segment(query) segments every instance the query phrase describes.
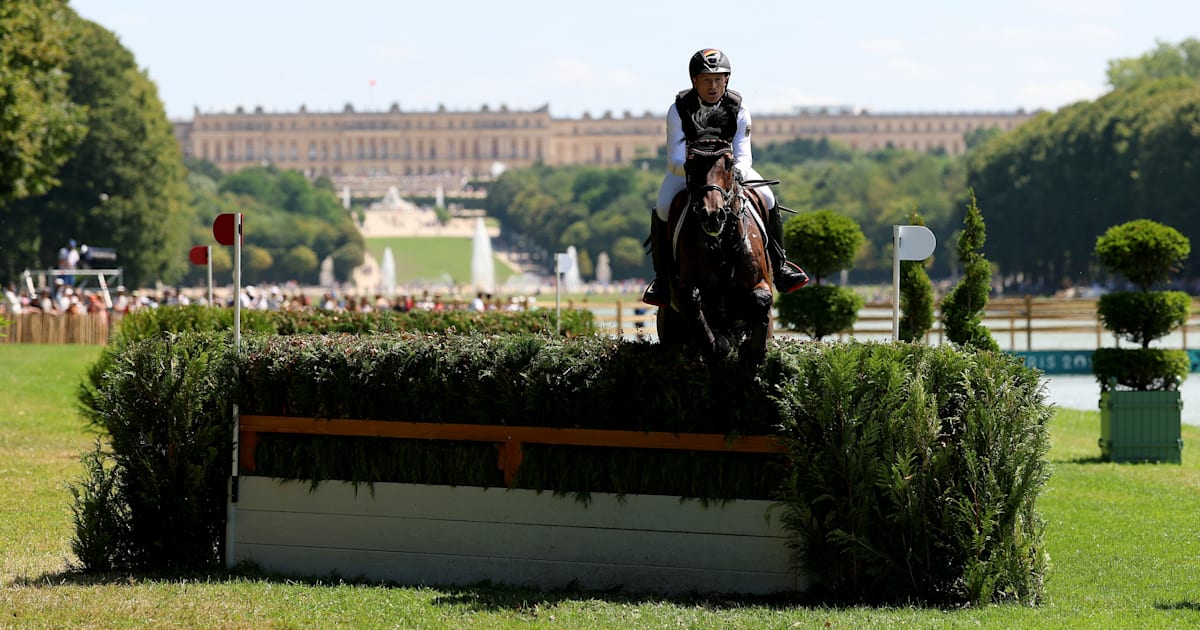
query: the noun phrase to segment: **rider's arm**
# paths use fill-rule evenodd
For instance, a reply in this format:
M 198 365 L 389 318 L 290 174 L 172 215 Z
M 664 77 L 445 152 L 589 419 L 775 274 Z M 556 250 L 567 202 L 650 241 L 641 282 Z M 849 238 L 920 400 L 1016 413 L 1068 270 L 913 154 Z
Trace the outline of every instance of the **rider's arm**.
M 733 152 L 735 167 L 744 174 L 751 169 L 753 161 L 751 146 L 751 115 L 745 106 L 739 108 L 737 127 L 733 140 Z
M 687 156 L 687 149 L 681 119 L 676 105 L 672 104 L 668 110 L 666 122 L 667 136 L 667 166 L 670 173 L 680 176 L 685 176 L 684 164 Z

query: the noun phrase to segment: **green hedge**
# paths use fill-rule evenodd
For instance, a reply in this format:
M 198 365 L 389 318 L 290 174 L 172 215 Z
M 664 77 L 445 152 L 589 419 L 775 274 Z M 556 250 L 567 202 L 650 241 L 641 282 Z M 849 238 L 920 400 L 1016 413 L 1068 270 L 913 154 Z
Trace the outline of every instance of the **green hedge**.
M 94 467 L 79 487 L 104 489 L 106 476 L 122 479 L 121 492 L 93 502 L 90 523 L 106 523 L 97 510 L 125 510 L 126 521 L 162 517 L 153 500 L 126 499 L 127 492 L 174 505 L 185 497 L 207 507 L 224 501 L 230 434 L 228 407 L 235 400 L 246 413 L 416 421 L 779 435 L 789 447 L 786 455 L 772 456 L 656 452 L 576 447 L 528 448 L 516 485 L 584 496 L 589 492 L 658 493 L 712 500 L 769 496 L 785 505 L 785 523 L 794 536 L 795 566 L 817 580 L 819 591 L 834 600 L 922 601 L 936 604 L 1040 599 L 1046 559 L 1036 499 L 1045 482 L 1048 408 L 1036 372 L 1004 354 L 908 344 L 822 344 L 774 341 L 762 367 L 698 366 L 658 345 L 589 336 L 569 339 L 538 335 L 441 335 L 405 333 L 368 336 L 247 336 L 240 359 L 228 362 L 227 337 L 195 334 L 156 338 L 124 347 L 99 385 L 94 419 L 109 432 L 145 433 L 135 445 L 113 435 L 113 461 Z M 336 478 L 362 482 L 391 480 L 460 485 L 500 485 L 494 447 L 480 444 L 265 435 L 254 456 L 259 474 L 312 480 Z M 112 557 L 115 566 L 128 556 L 159 557 L 159 566 L 217 563 L 218 553 L 191 556 L 154 546 L 156 528 L 105 535 L 77 531 L 77 540 L 141 551 Z M 220 549 L 223 512 L 192 510 L 171 523 L 173 539 L 189 538 L 205 549 Z M 158 465 L 129 474 L 127 447 L 156 454 Z M 140 428 L 180 427 L 192 437 L 183 451 L 171 432 Z M 109 557 L 93 548 L 77 552 L 81 560 Z M 167 472 L 206 470 L 216 468 L 213 478 Z M 188 459 L 188 468 L 172 467 L 169 457 Z M 208 369 L 186 368 L 205 356 Z
M 1092 354 L 1092 369 L 1103 390 L 1116 389 L 1127 389 L 1137 391 L 1177 391 L 1190 372 L 1190 358 L 1186 350 L 1146 348 L 1123 349 L 1119 348 L 1099 348 Z
M 521 332 L 556 333 L 556 311 L 551 309 L 535 309 L 524 311 L 493 311 L 477 312 L 466 310 L 429 311 L 419 310 L 404 311 L 343 312 L 309 309 L 290 311 L 266 311 L 242 309 L 242 331 L 272 333 L 283 335 L 344 333 L 361 334 L 408 331 L 425 332 L 476 332 L 492 334 Z M 233 329 L 233 309 L 190 305 L 186 306 L 169 306 L 135 311 L 123 317 L 114 337 L 116 344 L 173 332 L 225 332 Z M 564 309 L 561 314 L 560 334 L 567 336 L 589 335 L 596 332 L 594 313 L 586 310 Z
M 242 333 L 265 333 L 283 335 L 312 334 L 345 334 L 366 335 L 407 331 L 433 333 L 455 333 L 474 332 L 490 334 L 513 333 L 559 334 L 568 337 L 592 335 L 596 334 L 595 315 L 589 310 L 563 309 L 560 317 L 556 311 L 543 309 L 523 311 L 433 311 L 417 310 L 405 312 L 386 311 L 369 313 L 328 311 L 317 309 L 294 311 L 266 311 L 242 309 Z M 128 345 L 138 341 L 181 332 L 216 333 L 233 331 L 233 310 L 229 308 L 189 305 L 137 310 L 124 316 L 99 360 L 91 366 L 78 397 L 86 412 L 97 408 L 96 393 L 116 354 Z

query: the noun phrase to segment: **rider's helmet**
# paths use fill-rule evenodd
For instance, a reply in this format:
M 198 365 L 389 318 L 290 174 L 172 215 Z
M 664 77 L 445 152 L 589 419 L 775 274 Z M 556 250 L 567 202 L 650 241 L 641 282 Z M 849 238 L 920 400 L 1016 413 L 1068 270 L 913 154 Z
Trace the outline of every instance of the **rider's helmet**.
M 690 77 L 694 78 L 698 75 L 704 73 L 718 73 L 731 74 L 731 67 L 729 59 L 722 51 L 714 48 L 708 48 L 696 52 L 691 58 L 689 64 L 689 69 Z

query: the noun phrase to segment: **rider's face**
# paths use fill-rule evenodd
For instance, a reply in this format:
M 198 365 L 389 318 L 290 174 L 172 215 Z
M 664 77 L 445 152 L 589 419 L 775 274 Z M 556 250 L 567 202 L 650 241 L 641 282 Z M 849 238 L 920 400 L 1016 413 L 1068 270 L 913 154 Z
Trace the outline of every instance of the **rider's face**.
M 714 104 L 722 98 L 726 90 L 729 79 L 729 75 L 724 73 L 702 73 L 692 78 L 692 83 L 701 98 L 705 103 Z

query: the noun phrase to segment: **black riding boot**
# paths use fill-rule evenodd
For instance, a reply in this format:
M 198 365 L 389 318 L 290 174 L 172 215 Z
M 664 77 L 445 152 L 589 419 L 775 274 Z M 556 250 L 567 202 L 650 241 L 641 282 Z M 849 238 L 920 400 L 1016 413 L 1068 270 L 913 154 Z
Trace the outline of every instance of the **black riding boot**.
M 787 260 L 783 234 L 783 223 L 777 203 L 769 212 L 769 252 L 773 269 L 774 283 L 777 290 L 781 293 L 788 293 L 800 289 L 808 283 L 810 279 L 801 267 Z
M 642 298 L 643 302 L 654 306 L 665 307 L 670 306 L 670 288 L 668 280 L 671 251 L 669 235 L 666 222 L 660 221 L 652 210 L 651 215 L 651 231 L 649 240 L 655 277 L 646 288 Z

